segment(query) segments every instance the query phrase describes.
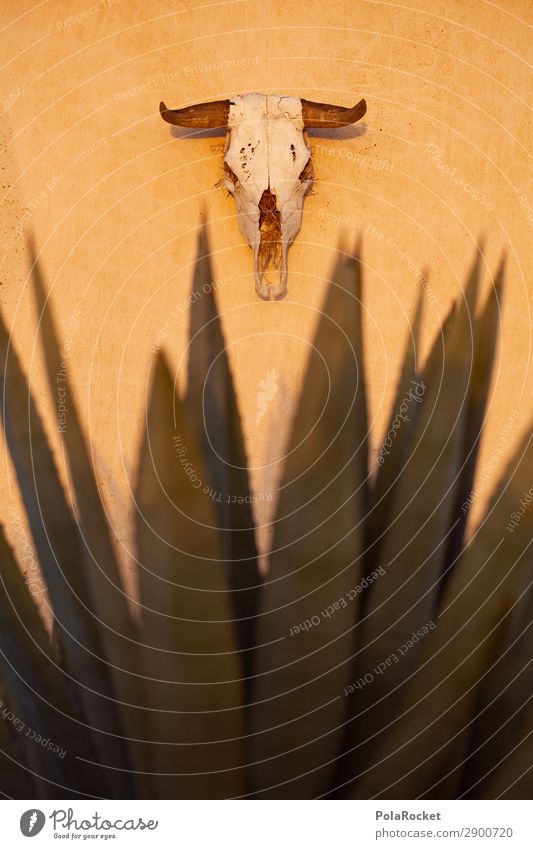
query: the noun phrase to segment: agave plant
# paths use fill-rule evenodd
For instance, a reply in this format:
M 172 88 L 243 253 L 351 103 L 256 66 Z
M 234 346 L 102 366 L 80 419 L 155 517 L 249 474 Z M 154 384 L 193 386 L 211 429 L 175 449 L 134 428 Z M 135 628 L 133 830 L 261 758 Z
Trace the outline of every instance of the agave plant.
M 300 398 L 281 486 L 268 576 L 258 573 L 250 489 L 239 414 L 213 290 L 191 299 L 191 345 L 187 393 L 181 398 L 162 354 L 154 358 L 135 498 L 140 617 L 128 604 L 87 447 L 67 377 L 68 414 L 61 432 L 76 504 L 70 503 L 62 486 L 42 422 L 4 323 L 0 322 L 2 419 L 53 615 L 53 632 L 46 628 L 5 536 L 0 531 L 0 700 L 0 789 L 7 797 L 202 798 L 377 798 L 527 797 L 533 727 L 531 601 L 533 518 L 530 502 L 533 449 L 529 430 L 494 490 L 484 518 L 467 540 L 465 529 L 497 338 L 503 265 L 484 305 L 476 307 L 481 258 L 477 257 L 461 301 L 452 309 L 422 369 L 416 357 L 423 305 L 418 305 L 384 442 L 371 474 L 361 319 L 361 260 L 341 252 L 329 287 Z M 50 391 L 55 396 L 61 350 L 43 280 L 33 258 L 33 280 Z M 201 232 L 193 291 L 212 279 L 206 233 Z

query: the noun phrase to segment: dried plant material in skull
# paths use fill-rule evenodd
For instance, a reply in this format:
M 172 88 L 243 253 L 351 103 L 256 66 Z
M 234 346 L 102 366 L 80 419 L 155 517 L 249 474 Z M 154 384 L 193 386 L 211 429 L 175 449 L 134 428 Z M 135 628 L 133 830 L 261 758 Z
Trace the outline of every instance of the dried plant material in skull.
M 260 242 L 258 262 L 260 272 L 266 272 L 270 267 L 274 270 L 280 270 L 282 262 L 281 234 L 281 215 L 276 206 L 276 197 L 269 189 L 264 191 L 259 204 L 259 220 Z

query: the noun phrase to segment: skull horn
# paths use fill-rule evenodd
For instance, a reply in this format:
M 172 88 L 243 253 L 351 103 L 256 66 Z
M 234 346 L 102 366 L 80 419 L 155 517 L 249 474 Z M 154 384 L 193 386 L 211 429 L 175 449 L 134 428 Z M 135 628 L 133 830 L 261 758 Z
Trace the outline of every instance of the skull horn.
M 365 115 L 367 107 L 364 99 L 360 100 L 353 108 L 347 108 L 329 104 L 314 102 L 302 99 L 302 115 L 305 128 L 337 128 L 357 122 Z
M 186 127 L 202 129 L 206 129 L 223 128 L 227 127 L 230 104 L 230 100 L 219 100 L 221 101 L 206 102 L 175 110 L 168 109 L 162 101 L 160 104 L 160 112 L 163 119 L 170 124 Z

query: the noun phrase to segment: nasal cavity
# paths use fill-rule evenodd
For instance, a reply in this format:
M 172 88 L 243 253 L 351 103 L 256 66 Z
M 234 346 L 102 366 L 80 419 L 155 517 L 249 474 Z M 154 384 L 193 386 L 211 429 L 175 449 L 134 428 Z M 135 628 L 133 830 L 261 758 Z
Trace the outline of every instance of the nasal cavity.
M 259 260 L 259 270 L 264 273 L 269 269 L 277 270 L 281 268 L 282 257 L 281 226 L 281 216 L 279 211 L 276 207 L 276 196 L 268 189 L 263 192 L 259 205 L 259 225 L 260 237 Z

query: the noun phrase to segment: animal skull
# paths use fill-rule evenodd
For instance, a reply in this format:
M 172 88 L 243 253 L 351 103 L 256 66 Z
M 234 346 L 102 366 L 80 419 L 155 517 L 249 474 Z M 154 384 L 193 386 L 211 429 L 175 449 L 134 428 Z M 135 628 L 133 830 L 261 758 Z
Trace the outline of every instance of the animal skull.
M 224 164 L 224 184 L 236 200 L 240 230 L 253 251 L 256 292 L 263 299 L 280 299 L 287 294 L 287 252 L 301 226 L 303 201 L 313 182 L 313 170 L 306 128 L 341 127 L 359 120 L 366 113 L 366 103 L 363 99 L 351 109 L 304 100 L 296 97 L 250 93 L 227 100 L 200 104 L 176 110 L 168 110 L 162 102 L 159 111 L 166 122 L 180 126 L 203 129 L 223 127 L 227 129 Z M 267 274 L 278 272 L 279 280 L 273 282 Z

